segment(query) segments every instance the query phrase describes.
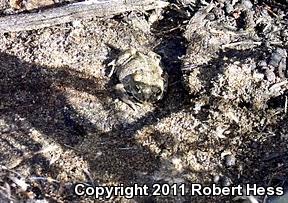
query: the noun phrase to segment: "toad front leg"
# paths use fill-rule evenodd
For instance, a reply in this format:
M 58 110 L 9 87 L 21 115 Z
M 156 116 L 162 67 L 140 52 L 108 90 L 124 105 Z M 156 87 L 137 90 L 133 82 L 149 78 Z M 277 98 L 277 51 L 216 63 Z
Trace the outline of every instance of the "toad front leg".
M 117 58 L 119 59 L 115 59 L 107 65 L 112 67 L 110 73 L 109 72 L 108 77 L 111 77 L 115 71 L 117 66 L 119 69 L 119 66 L 125 67 L 126 64 L 135 56 L 137 52 L 136 49 L 132 48 L 130 49 L 125 51 Z
M 130 100 L 130 97 L 128 96 L 123 84 L 117 84 L 115 87 L 115 89 L 118 96 L 119 94 L 120 99 L 124 102 L 131 108 L 135 111 L 137 111 L 137 110 L 136 106 L 134 102 Z

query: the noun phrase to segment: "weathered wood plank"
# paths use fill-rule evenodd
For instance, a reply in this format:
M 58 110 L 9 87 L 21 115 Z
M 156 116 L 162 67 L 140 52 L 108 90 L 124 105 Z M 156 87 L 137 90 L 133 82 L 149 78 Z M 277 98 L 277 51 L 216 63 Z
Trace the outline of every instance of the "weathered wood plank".
M 128 11 L 136 10 L 143 11 L 166 7 L 168 3 L 163 1 L 143 0 L 99 0 L 89 0 L 91 1 L 80 2 L 67 5 L 59 7 L 52 8 L 36 13 L 17 14 L 8 16 L 0 17 L 0 33 L 20 31 L 31 30 L 38 29 L 64 23 L 70 22 L 75 20 L 91 18 L 96 17 L 104 17 L 113 15 Z

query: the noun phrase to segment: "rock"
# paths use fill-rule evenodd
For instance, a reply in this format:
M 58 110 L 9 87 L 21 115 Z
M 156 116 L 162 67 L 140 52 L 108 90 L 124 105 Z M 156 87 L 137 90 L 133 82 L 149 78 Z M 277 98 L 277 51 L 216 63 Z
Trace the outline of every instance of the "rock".
M 226 186 L 230 186 L 232 184 L 232 180 L 228 177 L 227 176 L 223 176 L 222 178 L 221 176 L 220 182 L 223 187 Z
M 234 166 L 236 162 L 236 160 L 234 156 L 232 155 L 226 155 L 224 158 L 224 160 L 225 166 L 230 167 L 230 166 Z

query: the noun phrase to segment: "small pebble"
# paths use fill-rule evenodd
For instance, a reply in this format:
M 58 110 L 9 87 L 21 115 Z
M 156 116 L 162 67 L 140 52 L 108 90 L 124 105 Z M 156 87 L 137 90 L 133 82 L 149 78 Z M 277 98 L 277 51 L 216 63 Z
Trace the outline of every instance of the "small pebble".
M 230 186 L 232 184 L 232 180 L 228 177 L 227 176 L 223 176 L 223 178 L 222 176 L 220 182 L 222 186 Z
M 242 4 L 243 4 L 245 8 L 250 9 L 252 9 L 253 5 L 250 0 L 242 0 Z
M 269 64 L 270 65 L 274 67 L 278 67 L 279 64 L 282 59 L 282 58 L 286 58 L 287 57 L 287 53 L 285 49 L 278 48 L 272 53 Z
M 276 75 L 275 74 L 271 69 L 267 69 L 265 72 L 265 75 L 268 81 L 274 83 L 276 79 Z
M 264 60 L 262 60 L 258 62 L 258 66 L 263 67 L 267 67 L 267 62 Z
M 215 20 L 216 18 L 215 14 L 211 13 L 209 13 L 208 15 L 207 13 L 206 19 L 207 19 L 211 21 Z
M 229 3 L 226 3 L 225 5 L 225 9 L 226 13 L 228 13 L 229 14 L 233 12 L 234 10 L 233 6 Z
M 230 167 L 230 166 L 234 166 L 236 162 L 236 160 L 234 156 L 232 155 L 226 155 L 224 158 L 224 160 L 225 166 Z
M 220 176 L 219 175 L 215 175 L 213 178 L 213 182 L 215 183 L 219 183 L 220 179 Z

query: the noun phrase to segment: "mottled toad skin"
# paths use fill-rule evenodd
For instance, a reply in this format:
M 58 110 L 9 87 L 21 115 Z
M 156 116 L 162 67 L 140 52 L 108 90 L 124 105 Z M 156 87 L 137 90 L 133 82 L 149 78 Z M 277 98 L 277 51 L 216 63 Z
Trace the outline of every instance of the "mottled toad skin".
M 122 100 L 128 104 L 135 110 L 134 102 L 143 103 L 154 103 L 162 98 L 167 86 L 167 75 L 163 68 L 162 68 L 160 60 L 161 60 L 160 56 L 155 53 L 151 51 L 145 54 L 134 49 L 128 49 L 119 55 L 117 59 L 112 62 L 113 68 L 111 72 L 110 76 L 114 73 L 119 80 L 120 83 L 116 85 L 116 89 L 121 95 Z

